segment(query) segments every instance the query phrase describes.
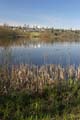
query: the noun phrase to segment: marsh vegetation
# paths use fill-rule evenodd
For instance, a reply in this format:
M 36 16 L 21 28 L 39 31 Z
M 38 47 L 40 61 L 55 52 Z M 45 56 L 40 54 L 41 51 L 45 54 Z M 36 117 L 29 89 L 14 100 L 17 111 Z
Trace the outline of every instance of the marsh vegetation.
M 25 35 L 20 36 L 16 36 L 12 37 L 13 32 L 14 30 L 9 35 L 8 34 L 9 32 L 2 35 L 1 35 L 0 40 L 0 119 L 3 120 L 76 120 L 80 119 L 80 64 L 80 56 L 79 52 L 80 50 L 80 46 L 79 39 L 77 39 L 77 35 L 74 42 L 73 43 L 71 38 L 70 41 L 67 36 L 67 42 L 63 40 L 61 42 L 59 38 L 58 39 L 58 32 L 54 33 L 54 31 L 43 32 L 39 31 L 41 34 L 41 39 L 37 33 L 35 37 L 35 32 L 33 32 L 31 34 L 28 30 L 28 34 L 29 33 L 27 38 L 21 38 Z M 55 40 L 51 39 L 48 35 L 48 33 L 51 37 L 51 34 L 54 34 L 57 36 Z M 19 31 L 23 33 L 20 28 L 17 32 L 19 33 Z M 32 38 L 33 39 L 29 38 L 30 33 Z M 74 32 L 72 30 L 72 37 Z M 10 36 L 6 38 L 6 35 Z M 62 34 L 60 33 L 59 33 L 60 36 Z M 61 31 L 64 32 L 65 35 L 65 31 Z M 26 34 L 25 31 L 24 34 Z M 71 31 L 66 31 L 69 32 Z
M 69 79 L 71 80 L 65 81 L 65 80 L 61 82 L 61 81 L 58 82 L 53 85 L 49 86 L 46 85 L 42 91 L 31 91 L 33 92 L 21 89 L 23 90 L 16 89 L 16 90 L 11 89 L 11 88 L 6 91 L 6 87 L 4 87 L 5 90 L 2 94 L 3 85 L 4 84 L 0 83 L 0 119 L 5 120 L 11 120 L 9 119 L 15 120 L 13 119 L 18 120 L 18 119 L 21 120 L 75 120 L 80 119 L 80 81 L 74 81 L 74 83 L 72 79 Z

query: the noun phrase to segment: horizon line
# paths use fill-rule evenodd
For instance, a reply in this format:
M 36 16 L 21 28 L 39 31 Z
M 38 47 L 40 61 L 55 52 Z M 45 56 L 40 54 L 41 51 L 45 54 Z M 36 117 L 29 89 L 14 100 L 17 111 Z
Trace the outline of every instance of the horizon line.
M 30 24 L 26 23 L 28 24 L 25 23 L 15 23 L 3 22 L 5 23 L 0 23 L 0 26 L 7 26 L 20 27 L 20 26 L 23 27 L 26 25 L 26 26 L 29 25 L 30 28 L 36 27 L 41 28 L 49 28 L 58 29 L 71 30 L 80 30 L 80 28 L 76 28 L 68 27 L 60 27 L 53 25 L 55 26 L 48 25 L 44 25 L 34 24 Z

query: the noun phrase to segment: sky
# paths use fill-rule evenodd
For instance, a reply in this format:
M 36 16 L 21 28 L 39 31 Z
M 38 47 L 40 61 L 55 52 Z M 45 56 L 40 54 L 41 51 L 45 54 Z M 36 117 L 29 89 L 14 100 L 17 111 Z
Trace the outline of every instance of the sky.
M 0 24 L 7 23 L 11 25 L 22 25 L 26 24 L 33 25 L 45 26 L 57 28 L 67 28 L 80 29 L 80 0 L 0 0 Z

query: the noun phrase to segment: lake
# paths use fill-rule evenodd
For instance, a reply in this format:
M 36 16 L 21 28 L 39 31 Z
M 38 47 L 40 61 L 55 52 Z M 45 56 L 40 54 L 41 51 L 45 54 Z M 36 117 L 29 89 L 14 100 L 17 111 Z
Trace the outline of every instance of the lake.
M 71 64 L 72 65 L 78 66 L 80 63 L 80 42 L 59 42 L 61 41 L 51 43 L 47 42 L 45 42 L 37 40 L 27 40 L 21 39 L 23 40 L 8 40 L 10 41 L 6 40 L 2 41 L 0 39 L 0 65 L 9 64 L 9 65 L 24 64 L 33 64 L 37 65 L 50 64 L 59 64 L 63 66 L 66 66 Z

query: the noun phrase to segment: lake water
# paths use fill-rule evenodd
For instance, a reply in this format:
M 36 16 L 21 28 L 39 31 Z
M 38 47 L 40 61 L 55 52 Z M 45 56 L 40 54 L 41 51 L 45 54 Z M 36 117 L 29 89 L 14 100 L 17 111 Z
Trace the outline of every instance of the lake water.
M 80 63 L 80 42 L 60 42 L 60 41 L 58 42 L 48 43 L 36 40 L 31 41 L 25 40 L 17 40 L 16 42 L 16 40 L 12 42 L 11 40 L 6 42 L 6 39 L 2 44 L 2 40 L 0 43 L 0 65 L 5 64 L 23 64 L 21 63 L 26 64 L 33 64 L 37 65 L 48 64 L 59 64 L 63 66 L 70 65 L 70 64 L 78 66 Z

